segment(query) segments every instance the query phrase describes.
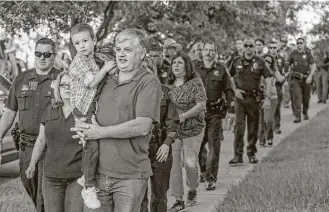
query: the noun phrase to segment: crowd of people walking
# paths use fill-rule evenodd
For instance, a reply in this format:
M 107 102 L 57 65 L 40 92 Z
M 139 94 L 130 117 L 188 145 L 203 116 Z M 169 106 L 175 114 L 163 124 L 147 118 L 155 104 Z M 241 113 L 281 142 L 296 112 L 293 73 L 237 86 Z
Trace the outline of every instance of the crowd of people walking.
M 260 147 L 272 146 L 276 135 L 281 133 L 281 109 L 291 107 L 296 123 L 301 122 L 301 114 L 307 120 L 313 77 L 316 84 L 319 99 L 318 103 L 326 103 L 328 96 L 328 52 L 325 58 L 315 58 L 303 38 L 297 38 L 297 49 L 288 48 L 286 37 L 267 41 L 261 38 L 236 39 L 235 52 L 225 58 L 214 40 L 196 39 L 189 52 L 172 38 L 167 38 L 163 45 L 156 39 L 148 39 L 148 35 L 142 30 L 131 28 L 122 31 L 115 36 L 114 50 L 95 51 L 96 40 L 92 27 L 81 22 L 70 30 L 71 41 L 77 52 L 72 61 L 65 60 L 61 71 L 54 68 L 56 49 L 55 42 L 47 37 L 37 40 L 35 48 L 35 67 L 20 74 L 15 78 L 5 104 L 5 110 L 0 121 L 0 143 L 12 125 L 18 112 L 20 167 L 20 174 L 23 185 L 34 204 L 38 212 L 112 211 L 123 212 L 178 212 L 197 204 L 199 184 L 206 183 L 205 190 L 215 190 L 220 177 L 218 173 L 221 145 L 224 135 L 223 121 L 229 117 L 235 117 L 232 158 L 229 162 L 232 166 L 243 163 L 245 129 L 247 124 L 247 155 L 250 163 L 257 164 L 257 140 Z M 183 168 L 185 169 L 188 191 L 184 191 Z M 167 195 L 175 197 L 175 203 L 168 206 Z

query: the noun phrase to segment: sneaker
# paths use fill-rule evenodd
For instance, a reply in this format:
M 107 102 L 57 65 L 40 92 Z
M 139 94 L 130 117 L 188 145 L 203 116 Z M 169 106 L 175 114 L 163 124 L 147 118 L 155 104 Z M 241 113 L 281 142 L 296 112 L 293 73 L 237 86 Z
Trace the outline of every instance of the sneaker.
M 215 190 L 216 188 L 216 182 L 208 182 L 206 189 L 207 190 Z
M 98 199 L 97 194 L 96 194 L 99 190 L 94 187 L 89 187 L 91 188 L 84 188 L 82 191 L 82 197 L 86 206 L 91 209 L 96 209 L 101 207 L 101 204 L 99 200 Z
M 197 191 L 195 190 L 190 190 L 188 193 L 187 197 L 186 206 L 187 207 L 191 207 L 196 205 L 197 201 Z
M 249 157 L 249 163 L 253 164 L 257 164 L 258 162 L 258 160 L 255 155 L 251 155 L 247 157 Z
M 206 181 L 206 173 L 201 173 L 199 181 L 201 183 L 205 183 Z
M 83 187 L 85 186 L 85 180 L 84 176 L 81 176 L 77 181 L 77 183 Z
M 167 211 L 172 212 L 176 212 L 183 211 L 185 210 L 185 206 L 184 201 L 176 201 L 172 207 Z
M 273 146 L 273 140 L 268 140 L 268 146 Z
M 281 134 L 283 132 L 279 129 L 276 129 L 275 132 L 277 134 Z

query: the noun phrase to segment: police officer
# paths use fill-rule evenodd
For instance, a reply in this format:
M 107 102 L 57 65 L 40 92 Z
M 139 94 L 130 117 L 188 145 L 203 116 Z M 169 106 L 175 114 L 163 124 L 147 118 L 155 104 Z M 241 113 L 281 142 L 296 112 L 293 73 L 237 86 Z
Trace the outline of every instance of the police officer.
M 289 72 L 288 71 L 288 66 L 285 65 L 286 61 L 285 60 L 282 56 L 278 54 L 278 44 L 276 40 L 272 40 L 269 44 L 268 46 L 269 52 L 273 57 L 276 62 L 278 70 L 282 76 L 288 77 Z M 277 91 L 278 99 L 278 103 L 275 112 L 274 125 L 274 129 L 277 134 L 281 134 L 281 128 L 280 130 L 281 124 L 281 106 L 283 99 L 283 85 L 286 81 L 286 80 L 282 82 L 277 81 L 276 83 L 275 83 Z
M 234 164 L 243 163 L 243 151 L 244 141 L 243 141 L 245 129 L 245 121 L 247 116 L 248 132 L 248 142 L 247 153 L 250 163 L 257 163 L 258 161 L 255 155 L 257 151 L 256 145 L 258 129 L 260 108 L 264 95 L 259 88 L 262 75 L 267 81 L 273 74 L 273 73 L 262 58 L 255 55 L 255 44 L 253 39 L 247 38 L 244 42 L 244 53 L 233 65 L 230 71 L 231 75 L 234 79 L 236 88 L 235 90 L 236 102 L 235 106 L 236 118 L 236 124 L 234 146 L 234 151 L 235 157 L 229 161 L 229 164 Z M 282 79 L 275 73 L 276 78 Z
M 287 35 L 283 34 L 282 33 L 280 40 L 280 46 L 278 46 L 278 55 L 280 55 L 284 60 L 284 64 L 283 64 L 286 71 L 289 69 L 289 64 L 288 62 L 289 56 L 292 52 L 294 50 L 287 45 L 288 41 Z M 283 89 L 283 105 L 285 108 L 289 108 L 289 103 L 291 99 L 290 86 L 290 81 L 288 78 L 287 81 L 285 81 L 282 87 Z M 291 102 L 292 107 L 293 109 L 293 102 Z
M 289 57 L 288 61 L 291 68 L 292 69 L 290 86 L 293 104 L 293 110 L 295 118 L 294 123 L 297 123 L 301 122 L 301 105 L 303 105 L 303 111 L 304 119 L 307 120 L 309 119 L 308 114 L 309 101 L 310 99 L 312 78 L 315 72 L 316 67 L 313 56 L 310 50 L 305 48 L 305 38 L 297 38 L 297 49 L 293 51 Z
M 27 179 L 25 173 L 25 172 L 29 165 L 34 145 L 39 132 L 39 128 L 42 114 L 46 107 L 51 103 L 53 96 L 53 90 L 52 85 L 57 76 L 59 71 L 53 68 L 53 66 L 56 54 L 54 41 L 47 38 L 43 38 L 37 41 L 35 49 L 35 69 L 32 69 L 18 75 L 15 79 L 11 87 L 8 98 L 5 103 L 5 111 L 0 121 L 0 138 L 2 139 L 13 123 L 18 110 L 19 112 L 18 122 L 21 136 L 20 141 L 20 159 L 19 163 L 21 180 L 27 192 L 34 204 L 37 212 L 41 212 L 44 211 L 42 192 L 41 185 L 43 160 L 39 161 L 36 168 L 36 173 L 32 179 Z
M 171 61 L 174 55 L 183 48 L 181 44 L 177 43 L 174 39 L 170 38 L 168 38 L 164 41 L 163 50 L 163 55 L 164 57 L 161 69 L 158 70 L 158 76 L 160 80 L 161 84 L 162 83 L 166 82 L 170 68 Z
M 216 185 L 218 170 L 220 149 L 221 145 L 221 134 L 223 133 L 222 124 L 222 119 L 225 118 L 226 112 L 226 101 L 230 106 L 234 97 L 234 93 L 231 81 L 225 66 L 222 64 L 215 62 L 215 58 L 218 51 L 214 42 L 210 41 L 206 41 L 202 50 L 203 58 L 203 62 L 201 62 L 196 65 L 196 69 L 203 81 L 206 91 L 208 100 L 207 101 L 206 125 L 205 132 L 199 155 L 199 162 L 201 170 L 200 182 L 204 182 L 205 178 L 208 183 L 206 189 L 209 190 L 215 190 Z M 205 146 L 208 142 L 209 151 L 208 156 Z M 224 101 L 223 93 L 225 93 L 225 99 Z
M 167 191 L 169 187 L 170 174 L 173 160 L 172 156 L 172 152 L 171 145 L 174 141 L 175 136 L 177 130 L 179 126 L 179 117 L 174 105 L 171 102 L 168 95 L 169 88 L 164 84 L 162 82 L 162 94 L 160 114 L 160 123 L 153 126 L 151 140 L 149 146 L 149 157 L 151 162 L 151 166 L 153 174 L 150 178 L 151 180 L 151 191 L 150 212 L 167 212 Z M 158 45 L 153 43 L 149 48 L 149 53 L 150 57 L 156 59 L 161 55 L 161 51 Z M 142 203 L 140 212 L 148 212 L 148 192 L 146 192 Z M 157 72 L 157 70 L 153 70 L 153 74 Z

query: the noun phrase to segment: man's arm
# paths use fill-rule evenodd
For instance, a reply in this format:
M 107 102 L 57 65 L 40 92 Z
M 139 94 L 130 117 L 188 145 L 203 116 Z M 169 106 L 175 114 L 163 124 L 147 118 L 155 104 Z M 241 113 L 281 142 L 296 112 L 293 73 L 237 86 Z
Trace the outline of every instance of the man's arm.
M 137 118 L 117 125 L 111 126 L 100 126 L 96 121 L 94 115 L 92 118 L 92 124 L 85 123 L 78 120 L 76 120 L 76 124 L 74 128 L 71 128 L 71 131 L 76 131 L 78 135 L 74 135 L 73 138 L 83 138 L 87 140 L 97 139 L 112 138 L 118 138 L 125 139 L 135 137 L 144 136 L 148 134 L 151 130 L 153 122 L 153 119 L 148 117 L 137 117 Z M 84 133 L 82 134 L 78 132 Z
M 310 78 L 312 78 L 316 70 L 316 64 L 314 63 L 310 65 L 310 68 L 311 70 L 308 76 Z
M 4 113 L 2 115 L 0 122 L 0 140 L 3 139 L 3 138 L 12 125 L 14 121 L 16 116 L 16 112 L 12 110 L 8 109 L 10 108 L 5 108 Z

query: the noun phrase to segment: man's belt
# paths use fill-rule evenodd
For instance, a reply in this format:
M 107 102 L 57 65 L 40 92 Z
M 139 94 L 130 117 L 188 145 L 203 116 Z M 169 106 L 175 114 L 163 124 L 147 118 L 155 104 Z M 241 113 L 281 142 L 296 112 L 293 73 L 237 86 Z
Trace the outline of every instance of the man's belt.
M 225 117 L 228 109 L 229 107 L 226 101 L 222 98 L 221 98 L 216 101 L 211 101 L 207 102 L 207 113 L 219 115 L 223 117 Z
M 26 147 L 34 146 L 35 142 L 36 142 L 37 136 L 30 135 L 22 133 L 20 133 L 20 148 L 23 152 L 25 150 L 25 146 Z
M 307 73 L 293 72 L 292 75 L 293 78 L 300 79 L 305 79 L 309 76 L 308 75 Z

